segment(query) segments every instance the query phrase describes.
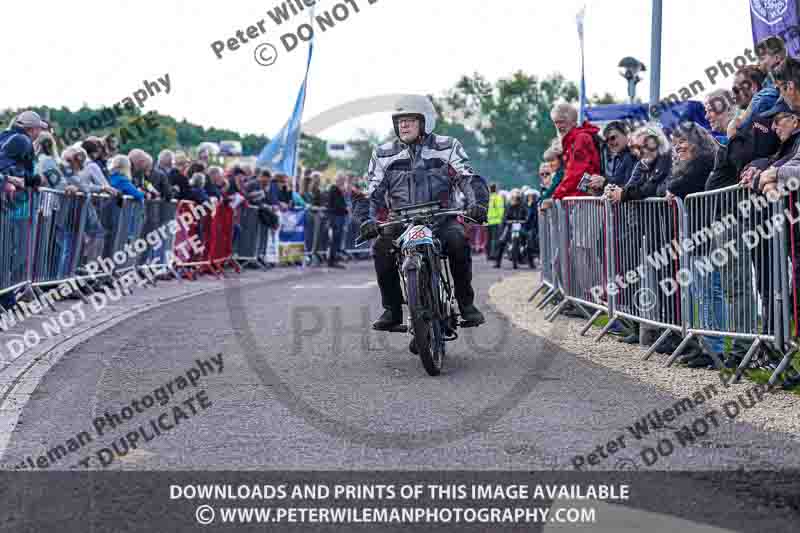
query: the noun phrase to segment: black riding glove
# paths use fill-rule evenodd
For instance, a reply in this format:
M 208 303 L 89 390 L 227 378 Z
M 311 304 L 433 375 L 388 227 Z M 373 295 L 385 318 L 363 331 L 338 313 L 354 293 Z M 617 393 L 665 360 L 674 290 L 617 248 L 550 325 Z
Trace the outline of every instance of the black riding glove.
M 379 235 L 379 228 L 377 223 L 373 220 L 366 220 L 361 224 L 360 229 L 360 240 L 366 241 L 376 237 Z
M 467 209 L 466 214 L 469 218 L 474 219 L 477 223 L 482 224 L 487 221 L 487 208 L 477 204 L 472 206 Z

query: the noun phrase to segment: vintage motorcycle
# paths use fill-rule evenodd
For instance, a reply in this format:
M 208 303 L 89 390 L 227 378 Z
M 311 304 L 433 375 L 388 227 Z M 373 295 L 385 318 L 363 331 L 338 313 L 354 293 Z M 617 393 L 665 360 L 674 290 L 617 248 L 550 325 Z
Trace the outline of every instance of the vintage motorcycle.
M 512 263 L 514 269 L 518 269 L 518 264 L 525 260 L 531 268 L 535 268 L 535 259 L 533 251 L 530 246 L 530 236 L 526 238 L 522 235 L 523 227 L 526 222 L 525 220 L 507 220 L 505 230 L 504 228 L 505 246 L 499 253 L 504 254 L 511 259 Z M 511 232 L 509 237 L 507 232 Z
M 441 374 L 446 354 L 445 343 L 458 339 L 457 328 L 462 327 L 474 327 L 478 324 L 460 321 L 457 302 L 455 298 L 453 280 L 447 255 L 440 241 L 434 235 L 431 227 L 437 218 L 447 216 L 461 216 L 470 221 L 463 210 L 444 209 L 437 201 L 393 210 L 393 218 L 378 226 L 379 230 L 399 225 L 407 227 L 394 242 L 404 301 L 409 309 L 408 325 L 394 330 L 408 332 L 411 337 L 409 348 L 412 353 L 418 354 L 427 373 L 432 376 Z

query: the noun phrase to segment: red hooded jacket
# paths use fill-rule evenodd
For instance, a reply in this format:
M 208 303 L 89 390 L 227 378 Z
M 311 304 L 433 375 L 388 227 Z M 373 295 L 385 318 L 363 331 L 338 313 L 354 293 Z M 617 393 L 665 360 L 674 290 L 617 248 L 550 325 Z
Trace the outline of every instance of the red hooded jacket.
M 564 176 L 553 194 L 553 199 L 560 199 L 572 196 L 586 196 L 587 194 L 582 192 L 577 189 L 581 179 L 584 174 L 596 175 L 600 174 L 600 155 L 594 143 L 593 136 L 599 132 L 598 128 L 587 121 L 581 125 L 574 128 L 562 139 Z

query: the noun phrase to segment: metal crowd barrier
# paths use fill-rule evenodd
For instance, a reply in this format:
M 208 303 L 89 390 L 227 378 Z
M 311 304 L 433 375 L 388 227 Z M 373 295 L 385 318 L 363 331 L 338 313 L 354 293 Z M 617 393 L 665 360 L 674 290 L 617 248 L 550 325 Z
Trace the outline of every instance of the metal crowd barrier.
M 305 251 L 306 263 L 313 266 L 321 264 L 327 260 L 329 244 L 329 226 L 326 208 L 313 206 L 306 211 L 305 226 Z
M 550 219 L 548 215 L 549 211 L 538 212 L 538 225 L 539 229 L 538 233 L 541 267 L 541 277 L 542 283 L 531 296 L 528 301 L 532 302 L 543 290 L 554 291 L 553 267 L 550 246 Z
M 788 225 L 788 231 L 781 236 L 782 240 L 776 253 L 783 253 L 787 254 L 787 260 L 777 262 L 783 271 L 780 279 L 786 284 L 782 294 L 787 297 L 782 302 L 781 308 L 785 311 L 782 323 L 784 338 L 784 346 L 789 348 L 770 379 L 771 384 L 790 365 L 798 345 L 800 322 L 798 295 L 798 287 L 800 280 L 800 228 L 799 222 L 800 218 L 800 195 L 797 190 L 791 190 L 797 187 L 790 187 L 787 197 L 783 203 L 783 213 Z
M 681 257 L 673 253 L 673 243 L 682 241 L 681 221 L 685 212 L 681 199 L 650 198 L 645 200 L 618 204 L 607 203 L 612 235 L 608 240 L 607 279 L 616 281 L 613 290 L 609 291 L 610 321 L 601 333 L 600 338 L 621 318 L 658 328 L 664 328 L 662 334 L 645 355 L 645 359 L 649 358 L 657 346 L 672 332 L 686 334 L 682 302 L 683 289 L 680 285 L 678 277 L 682 267 Z
M 175 268 L 174 261 L 171 253 L 174 248 L 176 235 L 169 231 L 159 232 L 161 244 L 158 248 L 148 248 L 147 252 L 140 257 L 139 268 L 154 270 L 168 270 L 177 279 L 181 279 Z M 171 221 L 176 220 L 177 214 L 177 199 L 169 202 L 149 200 L 145 202 L 145 224 L 143 230 L 145 235 L 166 225 Z
M 602 287 L 607 284 L 606 271 L 607 228 L 606 211 L 602 198 L 565 199 L 555 208 L 559 221 L 558 225 L 561 240 L 560 245 L 565 260 L 560 261 L 563 298 L 551 316 L 555 317 L 568 302 L 572 302 L 590 318 L 583 307 L 595 308 L 595 314 L 581 333 L 582 335 L 600 314 L 609 312 L 609 303 L 592 297 L 592 288 L 598 286 Z
M 82 255 L 84 230 L 89 209 L 89 201 L 85 195 L 67 195 L 63 192 L 49 189 L 40 189 L 38 193 L 37 228 L 35 239 L 35 253 L 31 278 L 32 284 L 38 291 L 39 287 L 58 285 L 72 278 L 78 267 Z
M 0 295 L 31 286 L 32 279 L 38 218 L 37 214 L 39 197 L 29 189 L 24 191 L 19 191 L 12 194 L 0 192 Z
M 542 273 L 543 283 L 529 299 L 531 302 L 542 290 L 547 289 L 544 297 L 536 309 L 543 309 L 547 304 L 563 294 L 560 278 L 561 272 L 559 249 L 561 244 L 558 211 L 561 202 L 556 201 L 554 207 L 540 212 L 539 232 L 540 238 L 540 250 L 542 266 Z
M 343 239 L 343 249 L 346 255 L 351 258 L 366 257 L 370 255 L 370 247 L 356 247 L 356 242 L 360 232 L 360 223 L 351 215 L 350 215 L 345 226 L 345 231 Z
M 782 330 L 784 320 L 775 318 L 786 316 L 783 304 L 786 299 L 783 284 L 772 282 L 783 278 L 778 258 L 785 257 L 781 240 L 781 232 L 772 234 L 772 238 L 763 238 L 767 233 L 758 233 L 760 228 L 783 209 L 779 202 L 756 208 L 753 202 L 763 198 L 737 186 L 689 195 L 686 199 L 685 238 L 691 239 L 693 248 L 685 254 L 687 264 L 686 275 L 691 275 L 692 300 L 686 302 L 689 310 L 687 339 L 701 334 L 708 343 L 721 336 L 733 339 L 734 347 L 747 352 L 736 373 L 737 380 L 762 342 L 768 341 L 781 349 L 784 341 Z
M 769 380 L 772 384 L 791 361 L 799 331 L 800 235 L 797 193 L 775 203 L 738 186 L 689 195 L 684 200 L 657 198 L 619 204 L 596 198 L 567 198 L 539 215 L 542 283 L 530 300 L 545 289 L 549 289 L 539 308 L 560 295 L 564 298 L 546 318 L 553 319 L 569 301 L 578 307 L 596 309 L 582 333 L 604 312 L 610 319 L 596 339 L 601 339 L 620 318 L 665 330 L 645 355 L 645 359 L 673 332 L 684 338 L 665 363 L 671 366 L 693 337 L 704 343 L 718 343 L 718 350 L 709 350 L 719 368 L 723 338 L 731 339 L 733 349 L 744 355 L 733 380 L 738 380 L 761 344 L 766 342 L 783 352 L 787 346 L 791 348 Z
M 113 242 L 112 254 L 124 254 L 126 258 L 124 262 L 120 263 L 116 271 L 119 273 L 124 273 L 137 268 L 138 264 L 138 257 L 131 257 L 126 252 L 126 246 L 133 246 L 135 242 L 144 236 L 143 230 L 145 226 L 145 204 L 125 195 L 122 199 L 122 205 L 114 209 L 116 222 L 115 226 L 116 230 Z M 114 257 L 110 255 L 106 257 Z
M 266 260 L 266 253 L 269 236 L 268 228 L 262 223 L 258 213 L 258 208 L 250 207 L 240 207 L 238 210 L 238 234 L 234 242 L 233 252 L 233 259 L 243 266 L 248 266 L 255 263 L 264 268 L 268 267 Z
M 178 212 L 176 202 L 139 202 L 132 198 L 80 193 L 68 194 L 61 191 L 43 188 L 0 194 L 0 297 L 23 289 L 31 291 L 40 304 L 52 306 L 52 301 L 42 298 L 42 288 L 61 284 L 70 281 L 95 280 L 114 277 L 126 271 L 148 269 L 165 266 L 178 278 L 175 266 L 192 266 L 173 261 L 176 239 L 170 230 L 157 231 L 176 219 Z M 206 230 L 196 234 L 205 241 L 208 257 L 201 257 L 198 264 L 207 265 L 210 272 L 220 275 L 228 264 L 238 271 L 238 266 L 232 258 L 233 220 L 232 212 L 223 208 L 220 216 L 206 219 Z M 110 272 L 88 272 L 87 264 L 106 257 L 105 265 L 114 264 Z M 145 239 L 152 231 L 160 234 L 161 246 L 148 242 L 145 252 L 137 242 Z

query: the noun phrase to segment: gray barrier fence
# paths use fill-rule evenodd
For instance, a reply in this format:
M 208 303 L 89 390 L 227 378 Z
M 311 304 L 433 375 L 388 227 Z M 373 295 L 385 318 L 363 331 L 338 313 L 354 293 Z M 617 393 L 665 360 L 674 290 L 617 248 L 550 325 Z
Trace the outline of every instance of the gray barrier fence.
M 37 228 L 39 196 L 28 190 L 12 195 L 0 192 L 0 295 L 25 287 L 30 287 L 32 280 Z
M 550 302 L 563 293 L 559 283 L 560 271 L 560 263 L 558 259 L 558 249 L 560 238 L 560 234 L 558 226 L 557 209 L 550 209 L 539 213 L 539 231 L 542 278 L 542 285 L 530 296 L 529 301 L 533 301 L 538 294 L 546 290 L 544 297 L 537 307 L 541 310 Z
M 42 289 L 72 281 L 111 278 L 135 269 L 141 271 L 165 266 L 178 278 L 172 253 L 175 242 L 175 232 L 158 230 L 159 243 L 147 241 L 147 246 L 142 246 L 146 236 L 176 220 L 176 202 L 147 201 L 139 202 L 130 197 L 112 197 L 102 194 L 66 193 L 62 191 L 42 188 L 0 195 L 0 302 L 0 307 L 14 304 L 8 293 L 24 291 L 43 306 L 53 307 L 52 302 L 43 296 Z M 112 265 L 108 270 L 88 272 L 87 264 L 105 257 L 104 265 Z M 93 290 L 87 284 L 79 284 L 88 291 Z M 147 276 L 151 283 L 155 283 L 155 277 Z M 86 294 L 78 294 L 85 299 Z
M 709 350 L 718 368 L 724 339 L 729 339 L 731 348 L 744 356 L 733 379 L 738 380 L 761 344 L 767 343 L 781 352 L 791 348 L 769 380 L 772 384 L 789 363 L 795 345 L 791 332 L 792 324 L 797 330 L 797 303 L 796 276 L 792 274 L 796 229 L 790 227 L 789 199 L 773 202 L 738 186 L 688 196 L 682 201 L 678 198 L 659 198 L 616 204 L 602 198 L 566 198 L 540 214 L 540 245 L 542 256 L 542 283 L 530 300 L 545 289 L 549 289 L 539 308 L 560 296 L 560 302 L 546 317 L 552 321 L 569 302 L 590 316 L 586 309 L 595 310 L 582 331 L 583 335 L 603 312 L 610 318 L 597 337 L 598 341 L 621 319 L 663 329 L 662 334 L 644 356 L 645 360 L 671 332 L 684 338 L 664 364 L 671 366 L 692 338 L 717 347 Z
M 243 266 L 254 264 L 259 265 L 263 268 L 269 268 L 266 257 L 269 238 L 269 228 L 261 220 L 258 208 L 248 207 L 240 209 L 238 227 L 233 242 L 234 259 Z

